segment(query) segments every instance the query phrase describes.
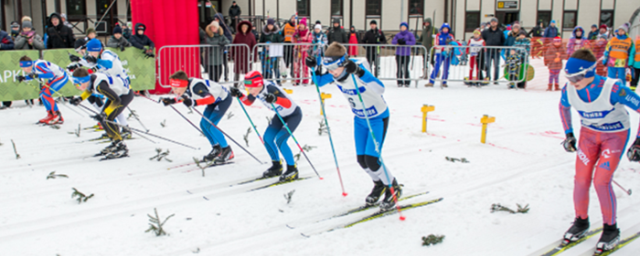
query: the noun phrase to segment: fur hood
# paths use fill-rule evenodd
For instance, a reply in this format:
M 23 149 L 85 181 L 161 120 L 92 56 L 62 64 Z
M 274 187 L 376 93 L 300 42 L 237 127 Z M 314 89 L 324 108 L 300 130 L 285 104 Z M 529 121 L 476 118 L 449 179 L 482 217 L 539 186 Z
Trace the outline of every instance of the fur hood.
M 274 28 L 272 31 L 268 31 L 267 27 L 268 25 L 268 24 L 263 26 L 262 31 L 263 34 L 268 35 L 275 34 L 280 32 L 280 28 L 277 24 L 273 24 Z
M 248 29 L 247 34 L 252 32 L 252 27 L 253 27 L 251 22 L 247 20 L 242 20 L 244 21 L 239 22 L 236 27 L 236 34 L 242 33 L 241 27 L 246 24 L 247 26 L 248 24 Z
M 205 31 L 208 37 L 214 37 L 214 32 L 212 30 L 213 26 L 214 25 L 210 24 L 206 27 L 206 29 Z M 217 29 L 218 31 L 216 32 L 220 35 L 224 35 L 224 31 L 219 25 Z

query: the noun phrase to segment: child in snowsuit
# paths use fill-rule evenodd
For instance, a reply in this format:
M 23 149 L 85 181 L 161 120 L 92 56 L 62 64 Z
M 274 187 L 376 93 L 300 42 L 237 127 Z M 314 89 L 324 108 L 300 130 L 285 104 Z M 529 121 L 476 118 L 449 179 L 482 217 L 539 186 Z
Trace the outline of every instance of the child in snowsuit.
M 598 76 L 595 72 L 597 59 L 588 49 L 582 49 L 575 52 L 566 63 L 565 72 L 569 82 L 563 89 L 560 104 L 560 113 L 566 137 L 563 146 L 567 152 L 577 152 L 576 163 L 575 187 L 573 195 L 576 219 L 572 226 L 564 235 L 565 242 L 569 243 L 578 240 L 589 230 L 588 206 L 590 185 L 593 182 L 600 204 L 604 225 L 601 237 L 596 246 L 596 253 L 610 250 L 616 246 L 620 238 L 620 233 L 616 223 L 616 197 L 613 191 L 612 182 L 613 175 L 623 155 L 630 133 L 630 121 L 626 106 L 635 111 L 640 112 L 638 104 L 640 97 L 623 84 L 620 80 Z M 575 108 L 580 115 L 582 125 L 578 142 L 574 136 L 571 119 L 571 107 Z M 640 161 L 640 136 L 630 148 L 627 154 L 630 161 Z
M 54 93 L 60 90 L 66 85 L 69 80 L 67 73 L 61 68 L 55 64 L 44 60 L 39 60 L 33 61 L 30 57 L 24 56 L 19 59 L 21 68 L 26 76 L 16 76 L 17 82 L 28 81 L 35 79 L 48 79 L 48 81 L 41 87 L 40 98 L 44 105 L 48 115 L 37 123 L 52 125 L 55 124 L 62 124 L 64 120 L 53 97 Z
M 307 51 L 311 47 L 303 45 L 301 46 L 294 46 L 294 74 L 295 82 L 294 86 L 299 86 L 301 82 L 303 85 L 307 85 L 309 83 L 308 76 L 308 68 L 304 61 L 308 55 Z M 313 37 L 311 32 L 307 26 L 307 18 L 302 18 L 295 34 L 294 35 L 294 43 L 313 43 Z
M 347 59 L 347 49 L 339 43 L 334 42 L 328 48 L 323 59 L 322 65 L 329 72 L 320 76 L 315 79 L 320 87 L 333 82 L 335 83 L 349 102 L 354 114 L 354 129 L 357 160 L 360 165 L 370 176 L 374 183 L 374 187 L 366 199 L 367 205 L 374 205 L 385 192 L 385 196 L 380 206 L 384 209 L 390 209 L 395 206 L 394 198 L 400 198 L 402 190 L 395 178 L 386 167 L 382 165 L 379 159 L 383 144 L 386 136 L 390 112 L 382 94 L 385 90 L 384 84 L 372 75 L 370 71 L 366 69 L 363 63 L 356 63 L 356 59 Z M 312 58 L 306 58 L 307 65 L 312 68 L 317 66 L 316 60 Z M 366 123 L 368 119 L 370 126 Z
M 350 47 L 349 45 L 348 52 L 350 57 L 356 57 L 358 54 L 358 48 L 357 44 L 359 43 L 359 39 L 360 37 L 356 31 L 355 26 L 351 26 L 349 36 L 349 41 Z
M 444 23 L 440 29 L 440 33 L 436 34 L 434 49 L 435 47 L 436 59 L 435 64 L 429 80 L 429 83 L 424 86 L 429 87 L 433 87 L 435 80 L 436 76 L 439 74 L 441 65 L 443 65 L 442 84 L 443 87 L 447 87 L 447 79 L 449 74 L 450 58 L 450 48 L 439 47 L 437 46 L 441 46 L 448 45 L 450 41 L 454 41 L 454 37 L 450 33 L 450 27 L 448 23 Z
M 562 59 L 566 59 L 566 51 L 562 44 L 562 40 L 559 36 L 553 39 L 553 45 L 549 46 L 545 53 L 544 58 L 544 64 L 548 67 L 549 71 L 549 82 L 547 91 L 551 91 L 554 87 L 556 91 L 560 91 L 559 84 L 559 75 L 563 65 Z
M 483 76 L 482 72 L 484 67 L 484 50 L 481 48 L 486 45 L 485 42 L 481 36 L 481 32 L 478 28 L 473 32 L 473 36 L 468 42 L 467 54 L 470 56 L 469 68 L 470 67 L 468 80 L 472 81 L 476 80 L 479 81 L 483 80 Z M 472 82 L 471 84 L 475 85 L 479 85 L 479 82 Z M 474 78 L 474 71 L 476 72 L 476 76 Z
M 404 45 L 415 45 L 416 42 L 415 37 L 408 29 L 408 25 L 405 21 L 400 24 L 400 32 L 396 34 L 392 40 L 392 44 L 399 45 L 396 50 L 396 59 L 397 75 L 396 73 L 398 87 L 403 87 L 401 86 L 409 87 L 411 82 L 410 77 L 409 64 L 411 57 L 411 47 L 404 47 Z
M 301 109 L 287 94 L 284 90 L 277 86 L 272 82 L 263 80 L 262 74 L 257 71 L 252 71 L 245 75 L 244 85 L 248 89 L 249 94 L 245 96 L 238 88 L 231 88 L 231 96 L 240 98 L 243 104 L 247 105 L 251 105 L 257 100 L 261 101 L 267 108 L 278 112 L 272 119 L 263 136 L 264 145 L 270 155 L 272 162 L 272 166 L 262 174 L 266 178 L 280 176 L 281 181 L 293 180 L 298 178 L 298 170 L 291 150 L 287 143 L 288 138 L 291 136 L 285 125 L 288 127 L 291 132 L 294 132 L 300 123 L 303 115 Z M 281 152 L 287 164 L 287 168 L 286 173 L 282 174 L 283 168 L 280 157 Z M 285 123 L 280 120 L 281 116 Z
M 321 60 L 322 56 L 323 58 L 325 48 L 328 42 L 328 40 L 326 34 L 322 31 L 322 27 L 320 24 L 316 24 L 314 27 L 312 44 L 313 42 L 313 49 L 312 56 L 315 56 L 317 60 Z
M 567 47 L 567 56 L 571 56 L 576 50 L 583 49 L 583 48 L 587 49 L 591 47 L 589 42 L 585 35 L 584 36 L 584 31 L 582 27 L 578 26 L 574 28 L 572 35 L 568 42 Z
M 522 59 L 521 54 L 517 53 L 515 49 L 511 49 L 506 61 L 506 67 L 508 70 L 508 75 L 509 75 L 508 79 L 510 82 L 510 87 L 508 88 L 512 89 L 516 88 L 516 84 L 518 84 L 518 88 L 524 89 L 524 86 L 520 87 L 520 83 L 515 82 L 519 80 L 520 71 L 522 63 Z
M 623 25 L 619 27 L 615 36 L 610 40 L 605 49 L 603 63 L 607 65 L 608 69 L 608 74 L 606 75 L 610 78 L 617 78 L 623 81 L 621 82 L 626 85 L 626 74 L 625 72 L 628 66 L 632 66 L 634 61 L 636 48 L 633 41 L 629 37 L 627 33 L 628 27 Z
M 262 63 L 262 68 L 264 75 L 264 77 L 270 79 L 275 77 L 277 79 L 276 82 L 280 86 L 280 81 L 279 60 L 282 55 L 282 50 L 283 48 L 280 44 L 275 46 L 270 46 L 264 47 L 263 51 L 260 54 Z M 259 41 L 260 43 L 277 44 L 282 43 L 283 39 L 279 32 L 280 32 L 280 27 L 276 24 L 274 19 L 268 19 L 267 24 L 263 27 L 261 36 Z

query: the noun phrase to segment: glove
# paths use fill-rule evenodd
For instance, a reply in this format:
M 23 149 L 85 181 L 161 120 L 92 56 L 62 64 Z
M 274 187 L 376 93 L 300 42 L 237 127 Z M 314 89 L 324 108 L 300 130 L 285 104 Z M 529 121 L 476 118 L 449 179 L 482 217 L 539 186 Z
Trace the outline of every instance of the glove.
M 402 39 L 398 39 L 397 42 L 399 45 L 405 45 L 406 44 L 406 40 L 401 38 Z
M 75 106 L 77 106 L 82 102 L 82 98 L 80 97 L 76 97 L 72 98 L 69 102 L 71 102 L 69 103 Z
M 268 103 L 272 103 L 276 102 L 277 98 L 274 94 L 269 93 L 269 94 L 266 95 L 265 100 Z
M 32 79 L 38 79 L 39 75 L 38 77 L 38 74 L 34 73 L 31 73 L 27 74 L 27 77 L 30 77 Z
M 125 50 L 125 44 L 123 43 L 122 42 L 119 46 L 120 49 L 123 53 Z
M 230 90 L 231 95 L 234 97 L 235 97 L 239 98 L 244 96 L 242 92 L 237 88 L 233 87 L 231 87 Z
M 85 58 L 85 59 L 88 63 L 95 64 L 97 63 L 97 58 L 90 55 L 86 57 Z
M 358 68 L 358 67 L 355 62 L 351 61 L 352 60 L 347 60 L 345 66 L 344 66 L 347 73 L 352 74 L 356 72 Z
M 634 162 L 640 161 L 640 138 L 636 138 L 635 142 L 634 143 L 629 149 L 627 153 L 627 158 L 628 156 L 629 161 L 636 161 Z
M 24 76 L 18 75 L 20 76 L 16 76 L 16 79 L 18 82 L 22 82 L 26 80 L 26 77 Z
M 69 58 L 71 62 L 77 62 L 81 61 L 81 58 L 79 56 L 75 55 L 69 55 Z
M 66 69 L 72 72 L 76 69 L 80 68 L 81 67 L 83 66 L 79 63 L 73 63 L 69 64 L 66 68 L 68 68 Z
M 308 56 L 305 60 L 305 64 L 310 68 L 315 68 L 317 66 L 317 62 L 314 57 Z
M 167 106 L 173 104 L 174 104 L 178 101 L 174 98 L 162 98 L 161 100 L 164 105 Z
M 186 96 L 183 96 L 183 101 L 184 105 L 185 105 L 189 108 L 193 106 L 197 106 L 197 102 L 194 100 Z
M 566 135 L 566 139 L 563 142 L 563 146 L 566 151 L 571 153 L 576 151 L 576 139 L 573 134 L 574 133 L 569 133 Z
M 321 67 L 317 67 L 315 70 L 315 75 L 318 76 L 322 76 L 322 71 Z
M 107 116 L 106 113 L 103 112 L 97 115 L 92 116 L 93 119 L 99 122 L 104 122 L 104 120 L 105 120 Z

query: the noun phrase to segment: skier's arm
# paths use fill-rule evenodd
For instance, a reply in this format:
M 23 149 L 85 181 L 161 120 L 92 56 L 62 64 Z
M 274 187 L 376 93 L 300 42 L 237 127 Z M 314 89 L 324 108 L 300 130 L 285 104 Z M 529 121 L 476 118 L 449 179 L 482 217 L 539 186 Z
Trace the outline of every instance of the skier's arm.
M 321 87 L 322 87 L 335 81 L 333 75 L 326 73 L 316 77 L 315 72 L 311 72 L 312 76 L 315 76 L 315 80 L 318 86 Z M 315 67 L 318 68 L 320 67 Z
M 194 85 L 192 93 L 193 93 L 203 98 L 196 100 L 196 105 L 207 105 L 212 104 L 216 102 L 216 99 L 212 94 L 204 83 L 201 82 Z M 222 88 L 218 86 L 221 92 Z
M 367 70 L 364 68 L 363 64 L 360 64 L 360 72 L 356 72 L 356 77 L 357 77 L 362 81 L 365 83 L 367 89 L 371 90 L 376 93 L 383 94 L 385 90 L 384 84 Z
M 619 82 L 617 82 L 612 89 L 611 98 L 610 100 L 612 105 L 619 103 L 623 104 L 637 112 L 640 113 L 640 97 L 633 91 L 629 87 L 625 86 Z M 640 137 L 640 130 L 637 136 Z
M 284 96 L 282 96 L 279 90 L 271 86 L 267 86 L 267 92 L 274 95 L 276 98 L 275 104 L 277 104 L 283 107 L 288 109 L 289 108 L 293 105 L 292 104 L 290 100 Z
M 573 133 L 572 125 L 571 112 L 571 106 L 569 103 L 566 90 L 566 84 L 562 91 L 562 94 L 559 106 L 561 119 L 565 133 L 566 134 Z
M 54 77 L 54 73 L 47 67 L 42 63 L 39 64 L 35 66 L 35 72 L 38 76 L 38 78 L 49 79 L 53 78 Z

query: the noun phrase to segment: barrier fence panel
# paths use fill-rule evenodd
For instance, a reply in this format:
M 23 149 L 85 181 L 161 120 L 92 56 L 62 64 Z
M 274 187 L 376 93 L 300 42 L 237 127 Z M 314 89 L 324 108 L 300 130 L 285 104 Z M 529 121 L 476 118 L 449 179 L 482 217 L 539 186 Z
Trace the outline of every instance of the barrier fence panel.
M 253 69 L 258 70 L 262 73 L 265 80 L 281 83 L 287 80 L 295 85 L 304 84 L 302 85 L 310 84 L 312 80 L 310 74 L 310 69 L 306 66 L 305 59 L 308 56 L 322 56 L 326 47 L 320 44 L 302 43 L 260 43 L 254 46 L 254 50 Z
M 252 54 L 247 44 L 230 44 L 225 46 L 202 45 L 192 45 L 164 46 L 159 50 L 158 57 L 159 68 L 158 69 L 158 77 L 160 86 L 170 88 L 169 78 L 173 73 L 179 70 L 185 71 L 189 76 L 198 78 L 207 79 L 223 84 L 230 83 L 228 84 L 242 83 L 243 77 L 242 75 L 251 70 Z M 223 78 L 225 82 L 222 82 Z

